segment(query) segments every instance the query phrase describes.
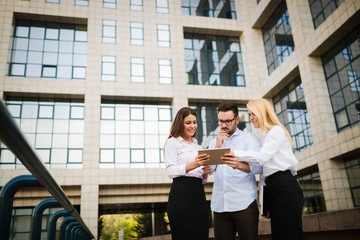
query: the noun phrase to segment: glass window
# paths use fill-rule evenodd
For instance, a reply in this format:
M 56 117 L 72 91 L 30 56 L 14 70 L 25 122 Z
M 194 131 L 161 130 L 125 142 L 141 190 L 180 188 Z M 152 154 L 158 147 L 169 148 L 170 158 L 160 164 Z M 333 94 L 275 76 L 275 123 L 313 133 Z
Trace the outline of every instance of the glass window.
M 103 8 L 116 8 L 116 0 L 103 0 Z
M 45 0 L 46 3 L 60 3 L 60 0 Z
M 169 13 L 169 9 L 168 0 L 156 0 L 156 11 L 160 13 Z
M 131 44 L 134 45 L 143 45 L 144 43 L 144 34 L 143 23 L 137 22 L 131 22 L 130 25 L 130 32 Z
M 158 45 L 158 46 L 163 47 L 170 47 L 170 27 L 169 25 L 159 24 L 157 26 Z
M 129 168 L 144 167 L 148 168 L 157 167 L 163 167 L 164 163 L 161 156 L 165 142 L 168 137 L 170 130 L 172 118 L 172 112 L 170 104 L 163 104 L 148 102 L 139 102 L 135 103 L 123 102 L 116 102 L 110 103 L 106 101 L 108 103 L 101 103 L 101 110 L 100 147 L 100 167 L 104 168 L 113 167 Z
M 358 78 L 357 73 L 357 72 L 353 70 L 349 70 L 347 71 L 348 73 L 348 78 L 350 86 L 351 91 L 358 92 L 360 92 L 359 76 Z
M 245 79 L 241 53 L 239 39 L 223 36 L 195 34 L 185 33 L 184 45 L 187 77 L 187 84 L 204 85 L 238 86 L 245 87 Z
M 291 54 L 295 49 L 292 35 L 290 22 L 287 7 L 284 0 L 271 16 L 265 25 L 262 30 L 266 58 L 268 69 L 268 73 L 270 74 Z
M 158 60 L 159 70 L 159 82 L 162 83 L 168 84 L 172 84 L 172 61 L 169 59 L 160 59 Z
M 274 108 L 277 115 L 280 121 L 287 129 L 291 136 L 294 143 L 294 152 L 298 152 L 308 147 L 313 145 L 313 141 L 309 118 L 307 110 L 304 96 L 303 89 L 300 77 L 297 77 L 294 81 L 284 88 L 273 98 Z
M 198 1 L 186 0 L 182 0 L 182 14 L 185 15 L 198 16 L 202 16 L 214 18 L 219 18 L 236 19 L 236 12 L 235 7 L 234 0 L 212 0 Z
M 308 0 L 313 20 L 314 26 L 315 29 L 331 15 L 339 6 L 341 4 L 345 1 L 343 0 L 320 0 L 322 1 L 316 0 Z
M 346 36 L 326 53 L 322 57 L 322 61 L 326 79 L 336 125 L 338 131 L 348 128 L 360 122 L 360 85 L 359 81 L 360 63 L 360 49 L 358 41 L 360 34 L 360 27 L 358 27 L 347 36 Z
M 116 71 L 116 60 L 115 56 L 102 56 L 102 81 L 115 81 Z
M 55 23 L 28 21 L 24 21 L 18 20 L 16 23 L 12 50 L 10 62 L 10 75 L 13 76 L 37 78 L 85 79 L 86 75 L 87 47 L 87 37 L 86 26 L 80 25 L 73 25 L 69 24 L 63 25 Z M 82 72 L 78 74 L 73 70 L 79 67 L 83 68 Z M 31 25 L 36 25 L 36 27 Z
M 31 230 L 32 222 L 33 208 L 14 208 L 12 211 L 12 219 L 10 229 L 10 238 L 8 238 L 14 240 L 17 239 L 30 239 L 31 237 Z M 59 210 L 61 209 L 58 208 L 48 208 L 43 212 L 42 216 L 42 220 L 41 237 L 46 239 L 46 235 L 49 230 L 50 223 L 50 219 L 53 214 L 54 213 Z M 58 227 L 55 234 L 59 234 L 59 228 Z
M 304 196 L 305 201 L 303 211 L 304 214 L 310 214 L 314 213 L 325 212 L 326 208 L 323 191 L 322 187 L 321 180 L 317 166 L 302 172 L 297 173 L 297 179 L 302 189 Z
M 143 0 L 130 0 L 130 9 L 136 11 L 142 11 L 143 9 Z
M 190 103 L 190 107 L 194 109 L 197 113 L 198 126 L 197 133 L 196 137 L 200 145 L 204 148 L 208 148 L 210 141 L 216 137 L 220 129 L 218 122 L 217 112 L 217 108 L 219 104 L 210 104 Z M 239 129 L 245 131 L 251 131 L 251 124 L 246 107 L 244 106 L 238 106 L 239 111 L 238 115 L 240 119 L 238 126 Z
M 131 82 L 144 82 L 145 80 L 145 74 L 144 63 L 144 59 L 142 58 L 131 58 L 131 62 L 130 60 L 131 66 Z
M 22 130 L 41 158 L 50 168 L 82 168 L 82 158 L 84 130 L 84 103 L 67 100 L 47 99 L 35 98 L 37 99 L 24 98 L 18 98 L 8 97 L 7 105 L 9 106 L 10 112 L 14 118 L 19 124 Z M 0 146 L 0 168 L 17 168 L 22 163 L 3 145 Z
M 360 207 L 360 154 L 358 151 L 354 156 L 347 158 L 344 162 L 347 175 L 349 183 L 351 193 L 354 205 L 354 207 Z
M 103 25 L 102 29 L 103 29 L 102 39 L 103 43 L 115 43 L 116 41 L 116 21 L 114 20 L 103 20 Z
M 75 0 L 75 5 L 84 6 L 88 6 L 89 4 L 89 0 Z

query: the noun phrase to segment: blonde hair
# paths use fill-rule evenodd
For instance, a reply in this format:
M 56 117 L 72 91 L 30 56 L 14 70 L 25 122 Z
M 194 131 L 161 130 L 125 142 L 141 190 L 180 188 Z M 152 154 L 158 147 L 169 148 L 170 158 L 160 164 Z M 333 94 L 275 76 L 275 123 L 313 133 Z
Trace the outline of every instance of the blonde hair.
M 274 126 L 278 126 L 282 127 L 285 132 L 285 136 L 286 136 L 291 144 L 292 148 L 293 146 L 293 142 L 291 136 L 284 126 L 280 123 L 274 110 L 270 103 L 266 100 L 264 99 L 258 99 L 254 100 L 250 100 L 247 104 L 247 108 L 256 115 L 259 121 L 260 125 L 260 129 L 267 133 Z

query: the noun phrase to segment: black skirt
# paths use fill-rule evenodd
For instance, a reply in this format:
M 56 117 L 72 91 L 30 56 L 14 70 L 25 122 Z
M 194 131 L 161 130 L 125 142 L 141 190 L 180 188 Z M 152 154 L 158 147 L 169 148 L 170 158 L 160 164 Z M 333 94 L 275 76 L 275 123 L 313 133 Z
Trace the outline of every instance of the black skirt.
M 270 214 L 271 227 L 273 240 L 282 239 L 301 240 L 305 239 L 302 229 L 302 216 L 304 201 L 303 193 L 298 183 L 289 170 L 285 171 L 279 171 L 265 178 L 268 197 L 267 200 L 268 207 Z
M 174 178 L 170 191 L 167 211 L 171 230 L 172 240 L 208 240 L 209 236 L 209 207 L 207 203 L 203 186 L 201 179 L 193 177 L 180 177 Z

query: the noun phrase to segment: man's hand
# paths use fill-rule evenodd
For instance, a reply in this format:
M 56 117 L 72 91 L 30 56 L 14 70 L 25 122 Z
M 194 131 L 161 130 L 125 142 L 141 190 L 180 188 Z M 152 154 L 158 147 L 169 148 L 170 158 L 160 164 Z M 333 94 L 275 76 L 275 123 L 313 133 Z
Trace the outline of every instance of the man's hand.
M 250 167 L 248 163 L 244 162 L 240 162 L 236 156 L 235 156 L 233 152 L 229 153 L 227 153 L 222 156 L 221 158 L 223 162 L 234 169 L 237 169 L 247 173 L 251 172 L 250 171 Z
M 229 136 L 226 131 L 222 130 L 218 133 L 218 134 L 216 138 L 216 144 L 215 148 L 221 148 L 223 144 L 224 139 L 229 139 Z

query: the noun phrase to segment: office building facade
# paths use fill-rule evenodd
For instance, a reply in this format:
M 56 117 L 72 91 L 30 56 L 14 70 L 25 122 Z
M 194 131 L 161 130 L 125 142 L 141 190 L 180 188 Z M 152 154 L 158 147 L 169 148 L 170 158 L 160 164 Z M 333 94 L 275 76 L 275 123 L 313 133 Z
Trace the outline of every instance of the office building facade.
M 360 20 L 360 2 L 356 0 L 321 1 L 313 0 L 209 0 L 203 1 L 171 0 L 0 0 L 0 97 L 44 163 L 78 210 L 90 229 L 97 235 L 100 214 L 136 212 L 152 212 L 153 235 L 165 233 L 163 222 L 171 180 L 166 176 L 162 151 L 176 112 L 183 106 L 191 106 L 198 112 L 199 122 L 197 139 L 205 148 L 218 132 L 216 107 L 225 100 L 239 105 L 240 128 L 245 131 L 253 131 L 262 136 L 251 127 L 245 104 L 252 99 L 265 98 L 272 102 L 278 117 L 291 134 L 299 165 L 297 178 L 305 194 L 304 214 L 350 209 L 360 206 Z M 20 228 L 22 221 L 29 221 L 34 206 L 49 195 L 43 189 L 25 189 L 17 193 L 14 204 L 12 232 L 26 237 L 30 230 L 26 227 Z M 0 183 L 1 187 L 13 177 L 29 173 L 15 156 L 1 143 L 0 150 Z M 211 200 L 213 175 L 205 186 L 207 200 Z

